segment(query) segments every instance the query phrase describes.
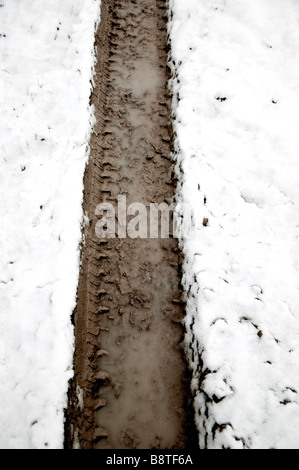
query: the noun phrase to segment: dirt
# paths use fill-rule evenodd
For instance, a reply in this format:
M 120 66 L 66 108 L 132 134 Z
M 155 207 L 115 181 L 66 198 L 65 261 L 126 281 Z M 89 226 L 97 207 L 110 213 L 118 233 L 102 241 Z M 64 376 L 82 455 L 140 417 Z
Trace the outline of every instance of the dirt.
M 121 449 L 183 449 L 198 446 L 194 423 L 189 373 L 184 357 L 184 331 L 181 323 L 184 313 L 180 284 L 180 255 L 176 238 L 98 238 L 94 230 L 99 217 L 94 214 L 98 204 L 108 202 L 116 206 L 118 195 L 126 195 L 128 205 L 136 202 L 145 204 L 171 202 L 175 193 L 175 180 L 170 156 L 172 148 L 172 131 L 170 119 L 170 97 L 168 87 L 166 22 L 167 16 L 165 2 L 161 0 L 102 0 L 101 23 L 96 35 L 97 60 L 95 86 L 91 98 L 97 121 L 90 141 L 91 153 L 84 180 L 84 210 L 90 220 L 84 230 L 77 304 L 73 317 L 75 333 L 74 377 L 70 383 L 68 408 L 66 412 L 65 447 Z

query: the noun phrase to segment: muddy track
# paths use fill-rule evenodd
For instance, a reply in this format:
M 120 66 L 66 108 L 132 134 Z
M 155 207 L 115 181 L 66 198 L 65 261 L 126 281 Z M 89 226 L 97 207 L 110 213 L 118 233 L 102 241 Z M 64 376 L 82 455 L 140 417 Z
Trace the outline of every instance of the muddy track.
M 102 0 L 101 24 L 96 35 L 97 58 L 95 87 L 91 97 L 97 121 L 91 139 L 91 155 L 85 175 L 84 211 L 88 214 L 89 224 L 84 230 L 84 242 L 76 308 L 74 313 L 75 339 L 74 377 L 69 386 L 69 405 L 66 413 L 65 448 L 142 448 L 183 449 L 197 446 L 189 388 L 189 375 L 183 356 L 183 342 L 184 332 L 180 323 L 184 314 L 179 281 L 179 252 L 176 239 L 170 238 L 98 238 L 94 230 L 99 217 L 94 214 L 99 203 L 108 202 L 117 207 L 118 195 L 126 196 L 128 205 L 136 202 L 145 204 L 171 202 L 175 192 L 175 183 L 170 155 L 171 151 L 172 129 L 169 120 L 170 98 L 168 89 L 166 21 L 167 17 L 165 2 L 161 0 Z

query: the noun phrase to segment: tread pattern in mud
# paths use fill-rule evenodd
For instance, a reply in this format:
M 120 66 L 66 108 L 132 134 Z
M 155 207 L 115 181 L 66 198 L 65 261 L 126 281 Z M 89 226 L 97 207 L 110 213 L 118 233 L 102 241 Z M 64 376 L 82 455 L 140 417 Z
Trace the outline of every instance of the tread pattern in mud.
M 76 345 L 74 364 L 75 374 L 69 388 L 69 405 L 66 415 L 65 447 L 89 448 L 184 448 L 190 441 L 193 430 L 192 417 L 188 391 L 188 378 L 182 352 L 183 330 L 181 324 L 184 311 L 181 300 L 179 277 L 179 253 L 176 239 L 170 239 L 97 238 L 95 229 L 98 218 L 95 213 L 98 204 L 109 201 L 117 209 L 118 195 L 126 196 L 127 205 L 137 202 L 149 207 L 150 203 L 172 202 L 175 189 L 171 157 L 171 125 L 169 121 L 170 98 L 167 86 L 167 51 L 166 28 L 167 13 L 165 1 L 145 0 L 102 0 L 101 24 L 96 36 L 97 63 L 96 68 L 96 84 L 90 100 L 95 108 L 96 122 L 90 144 L 91 154 L 85 177 L 84 209 L 90 221 L 85 230 L 77 304 L 74 314 Z

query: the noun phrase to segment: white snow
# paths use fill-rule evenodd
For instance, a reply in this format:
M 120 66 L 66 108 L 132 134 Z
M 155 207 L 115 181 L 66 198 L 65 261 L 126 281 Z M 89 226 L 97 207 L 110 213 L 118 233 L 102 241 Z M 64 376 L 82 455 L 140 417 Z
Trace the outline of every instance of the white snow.
M 299 134 L 297 129 L 299 114 L 299 4 L 297 0 L 169 0 L 170 14 L 169 30 L 172 46 L 174 128 L 176 133 L 175 154 L 179 179 L 178 207 L 185 218 L 192 208 L 194 227 L 193 236 L 182 235 L 181 244 L 185 256 L 183 283 L 187 299 L 186 338 L 193 375 L 192 384 L 200 448 L 299 448 L 299 210 Z M 93 117 L 89 102 L 94 57 L 93 50 L 95 24 L 99 20 L 100 0 L 26 0 L 0 0 L 0 177 L 1 199 L 0 254 L 0 448 L 61 448 L 68 381 L 72 375 L 73 337 L 71 315 L 75 302 L 79 265 L 79 244 L 81 239 L 83 175 L 89 151 L 88 144 Z
M 183 236 L 181 242 L 185 256 L 183 283 L 187 300 L 186 338 L 193 375 L 192 388 L 195 398 L 196 420 L 201 448 L 299 448 L 299 221 L 299 78 L 299 2 L 295 0 L 169 0 L 170 16 L 169 31 L 172 47 L 174 129 L 176 133 L 176 151 L 177 171 L 180 181 L 177 197 L 183 214 L 191 207 L 194 213 L 194 237 Z M 207 226 L 202 225 L 203 218 L 208 218 Z
M 81 234 L 83 175 L 88 154 L 88 145 L 92 115 L 89 100 L 94 59 L 93 49 L 95 24 L 99 19 L 100 0 L 54 0 L 42 2 L 38 0 L 0 0 L 0 183 L 1 193 L 0 216 L 0 320 L 0 448 L 60 448 L 63 444 L 64 409 L 66 405 L 68 380 L 72 376 L 73 334 L 71 315 L 75 302 L 79 263 L 79 246 Z

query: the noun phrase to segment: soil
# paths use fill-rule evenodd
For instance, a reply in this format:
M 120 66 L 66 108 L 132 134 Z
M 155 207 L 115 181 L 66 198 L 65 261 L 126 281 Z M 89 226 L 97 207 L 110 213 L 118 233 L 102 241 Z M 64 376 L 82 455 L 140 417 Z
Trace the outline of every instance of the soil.
M 98 238 L 95 228 L 99 218 L 95 213 L 98 203 L 109 202 L 117 207 L 118 195 L 125 195 L 129 204 L 137 202 L 149 207 L 151 203 L 171 203 L 175 194 L 175 181 L 171 159 L 172 137 L 168 83 L 166 22 L 167 14 L 165 2 L 161 0 L 102 0 L 101 21 L 96 37 L 97 59 L 95 85 L 91 98 L 95 113 L 96 121 L 90 143 L 91 153 L 84 180 L 84 212 L 88 215 L 89 223 L 84 229 L 81 256 L 81 268 L 77 296 L 77 305 L 73 316 L 75 335 L 74 377 L 70 383 L 65 428 L 65 447 L 121 449 L 182 449 L 197 447 L 188 367 L 184 358 L 184 331 L 181 323 L 184 313 L 180 283 L 180 256 L 177 240 L 173 238 Z

